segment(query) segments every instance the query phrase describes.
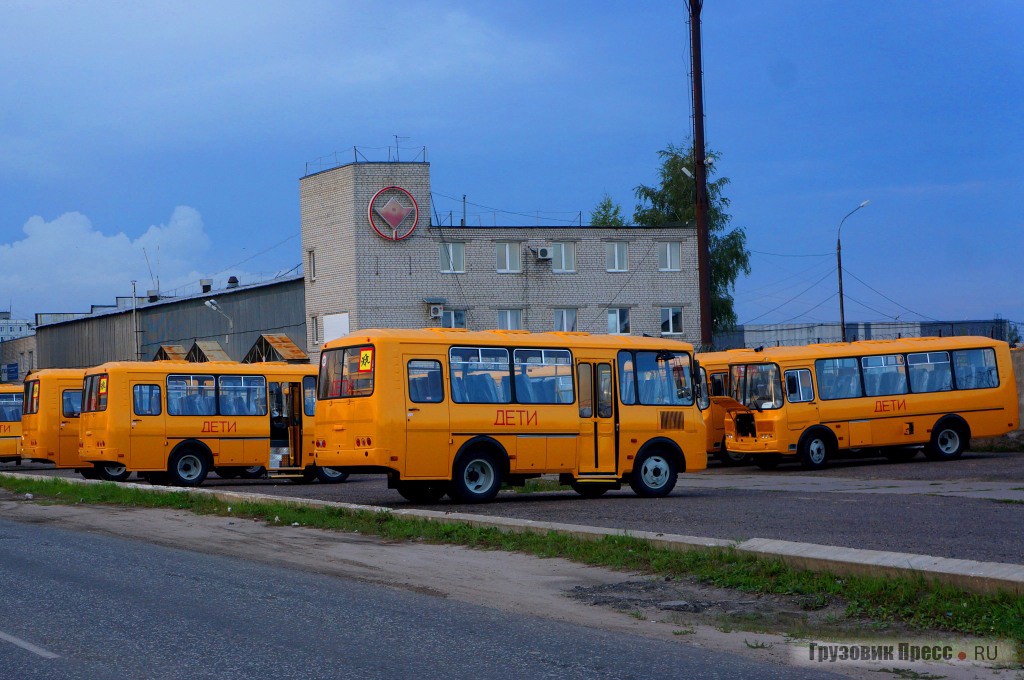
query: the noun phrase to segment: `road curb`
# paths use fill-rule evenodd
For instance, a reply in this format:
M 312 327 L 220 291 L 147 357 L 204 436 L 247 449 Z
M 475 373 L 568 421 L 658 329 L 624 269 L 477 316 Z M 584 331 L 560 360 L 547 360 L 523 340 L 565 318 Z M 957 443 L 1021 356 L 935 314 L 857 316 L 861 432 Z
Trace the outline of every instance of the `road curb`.
M 643 540 L 661 548 L 683 551 L 731 548 L 740 553 L 766 559 L 778 559 L 790 566 L 814 572 L 827 572 L 840 575 L 879 576 L 918 576 L 978 593 L 1007 592 L 1024 595 L 1024 565 L 946 558 L 917 554 L 880 551 L 758 538 L 738 542 L 724 539 L 548 522 L 433 510 L 405 509 L 215 489 L 132 486 L 147 493 L 192 493 L 206 495 L 228 503 L 253 503 L 270 502 L 317 508 L 334 508 L 360 512 L 388 512 L 396 516 L 452 524 L 464 524 L 510 532 L 555 533 L 585 540 L 598 540 L 611 536 L 624 536 Z M 0 476 L 20 479 L 53 480 L 52 476 L 4 472 Z M 84 485 L 110 483 L 96 480 L 61 478 L 66 482 Z

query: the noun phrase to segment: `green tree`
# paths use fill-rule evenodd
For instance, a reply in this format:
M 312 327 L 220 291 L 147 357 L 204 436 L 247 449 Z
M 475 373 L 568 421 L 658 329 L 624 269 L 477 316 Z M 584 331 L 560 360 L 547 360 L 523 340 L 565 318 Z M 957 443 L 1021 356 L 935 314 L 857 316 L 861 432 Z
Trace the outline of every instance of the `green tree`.
M 613 201 L 609 194 L 605 193 L 602 199 L 590 214 L 590 225 L 604 227 L 618 227 L 625 226 L 625 220 L 622 214 L 621 206 Z
M 735 328 L 737 321 L 732 293 L 739 274 L 750 274 L 750 255 L 746 248 L 746 235 L 743 228 L 728 229 L 732 217 L 726 211 L 731 201 L 722 194 L 730 180 L 725 177 L 712 178 L 713 170 L 721 154 L 708 152 L 708 219 L 710 262 L 711 304 L 713 328 L 716 332 Z M 695 169 L 693 146 L 686 148 L 670 144 L 667 148 L 658 152 L 661 162 L 658 186 L 636 186 L 635 194 L 640 203 L 635 207 L 634 220 L 637 225 L 668 227 L 694 227 L 696 223 L 696 186 L 694 180 L 684 172 L 684 168 L 692 175 Z

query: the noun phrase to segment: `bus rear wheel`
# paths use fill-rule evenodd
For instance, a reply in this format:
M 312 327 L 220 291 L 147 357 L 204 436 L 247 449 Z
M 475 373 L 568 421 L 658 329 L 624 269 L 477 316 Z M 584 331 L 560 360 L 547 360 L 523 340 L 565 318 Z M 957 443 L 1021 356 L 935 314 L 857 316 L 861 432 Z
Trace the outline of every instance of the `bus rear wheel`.
M 176 452 L 170 458 L 167 472 L 171 485 L 193 487 L 200 485 L 205 479 L 209 471 L 209 466 L 206 458 L 201 452 L 190 447 Z
M 643 497 L 663 497 L 668 495 L 676 484 L 678 473 L 675 458 L 661 451 L 648 451 L 637 456 L 629 482 L 630 486 L 637 495 Z
M 106 481 L 119 482 L 127 480 L 130 476 L 131 472 L 127 470 L 126 466 L 122 464 L 97 463 L 95 466 L 95 472 L 98 478 Z
M 328 484 L 332 484 L 344 482 L 348 479 L 350 473 L 334 468 L 328 467 L 314 466 L 316 479 L 321 483 Z
M 453 499 L 465 503 L 480 503 L 492 500 L 499 492 L 502 482 L 502 472 L 495 455 L 488 451 L 469 451 L 456 462 L 453 472 L 453 477 L 449 492 Z
M 746 465 L 750 463 L 750 455 L 741 453 L 728 451 L 725 444 L 725 439 L 723 439 L 719 450 L 714 454 L 719 461 L 725 466 L 731 467 L 736 466 Z
M 438 502 L 447 493 L 447 486 L 445 482 L 429 481 L 398 481 L 396 488 L 397 492 L 404 498 L 412 503 L 425 504 L 430 504 Z
M 933 430 L 931 440 L 925 447 L 924 451 L 925 455 L 929 460 L 940 461 L 952 460 L 960 457 L 965 449 L 966 441 L 966 436 L 962 427 L 952 422 L 946 422 L 938 424 Z

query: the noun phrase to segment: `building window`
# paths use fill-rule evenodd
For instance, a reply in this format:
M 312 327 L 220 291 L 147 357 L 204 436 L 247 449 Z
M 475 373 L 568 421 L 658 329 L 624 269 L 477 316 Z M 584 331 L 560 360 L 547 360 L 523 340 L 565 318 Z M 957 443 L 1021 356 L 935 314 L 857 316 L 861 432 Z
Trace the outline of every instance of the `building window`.
M 496 268 L 498 273 L 517 273 L 521 272 L 521 246 L 519 242 L 496 243 Z
M 571 272 L 575 272 L 575 242 L 558 242 L 552 244 L 552 271 L 562 273 Z
M 314 315 L 310 317 L 311 339 L 313 344 L 319 344 L 319 324 L 317 316 Z
M 608 334 L 630 334 L 629 312 L 629 308 L 608 308 Z
M 663 242 L 658 244 L 658 265 L 659 271 L 680 271 L 680 261 L 681 243 L 677 241 L 671 242 Z
M 316 265 L 315 252 L 312 248 L 308 250 L 308 268 L 310 280 L 316 280 Z
M 465 243 L 442 243 L 440 246 L 440 268 L 443 273 L 465 273 Z
M 667 308 L 661 308 L 661 330 L 662 334 L 680 334 L 683 332 L 682 325 L 682 307 L 669 307 Z
M 573 308 L 554 309 L 554 331 L 573 332 L 577 330 L 577 309 Z
M 450 310 L 446 309 L 442 311 L 441 326 L 444 328 L 466 328 L 466 310 Z
M 497 316 L 498 328 L 504 330 L 518 330 L 522 328 L 522 324 L 521 320 L 522 312 L 520 309 L 504 309 L 498 311 Z
M 606 245 L 606 270 L 610 272 L 623 272 L 628 271 L 628 244 L 625 242 L 608 242 Z

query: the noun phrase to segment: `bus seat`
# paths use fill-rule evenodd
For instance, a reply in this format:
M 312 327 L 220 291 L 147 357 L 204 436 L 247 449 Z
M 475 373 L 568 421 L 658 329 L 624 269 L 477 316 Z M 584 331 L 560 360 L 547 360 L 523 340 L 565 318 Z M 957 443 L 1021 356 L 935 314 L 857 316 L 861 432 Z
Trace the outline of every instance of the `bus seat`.
M 515 379 L 515 387 L 517 394 L 517 401 L 520 403 L 535 403 L 538 401 L 535 397 L 532 387 L 532 382 L 529 377 L 522 373 L 516 373 L 514 377 Z
M 501 377 L 500 381 L 500 385 L 498 389 L 498 396 L 501 402 L 509 402 L 511 397 L 510 384 L 510 377 L 506 375 Z
M 555 403 L 556 401 L 555 378 L 546 378 L 540 382 L 540 401 L 544 403 Z
M 409 392 L 410 400 L 414 402 L 420 402 L 424 401 L 422 386 L 423 378 L 415 377 L 409 379 Z
M 467 401 L 465 387 L 463 379 L 459 377 L 452 377 L 451 382 L 452 399 L 459 403 L 464 403 Z
M 911 390 L 915 393 L 920 393 L 927 392 L 930 372 L 922 369 L 916 369 L 911 368 L 910 375 L 910 380 Z
M 432 401 L 443 401 L 443 388 L 441 382 L 441 374 L 440 370 L 432 370 L 427 373 L 427 386 L 428 394 L 426 396 Z

